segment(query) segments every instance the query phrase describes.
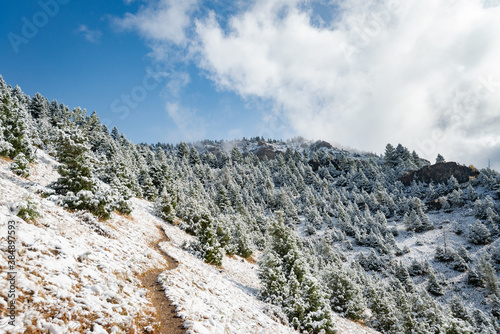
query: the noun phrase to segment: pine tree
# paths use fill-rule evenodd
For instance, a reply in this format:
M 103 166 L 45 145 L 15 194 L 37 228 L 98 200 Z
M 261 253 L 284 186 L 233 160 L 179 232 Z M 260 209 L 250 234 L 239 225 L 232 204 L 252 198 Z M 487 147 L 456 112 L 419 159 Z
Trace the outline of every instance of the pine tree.
M 446 162 L 445 161 L 444 157 L 440 154 L 438 154 L 436 160 L 436 164 L 442 163 Z
M 212 218 L 208 212 L 202 212 L 197 219 L 196 225 L 198 225 L 197 234 L 199 242 L 196 248 L 200 253 L 205 262 L 215 265 L 221 265 L 224 254 L 223 249 L 221 246 L 217 237 L 217 230 L 216 225 Z
M 155 211 L 156 215 L 165 221 L 169 223 L 173 224 L 175 220 L 175 213 L 176 215 L 175 209 L 177 204 L 171 197 L 168 193 L 166 189 L 164 189 L 158 199 L 155 205 Z
M 461 299 L 459 298 L 455 295 L 453 295 L 453 296 L 449 303 L 449 307 L 452 315 L 456 318 L 466 321 L 470 321 L 470 316 Z
M 234 164 L 235 163 L 242 163 L 243 161 L 243 156 L 238 148 L 238 147 L 235 146 L 232 150 L 231 153 L 231 158 Z
M 44 98 L 41 94 L 37 92 L 33 97 L 30 102 L 28 110 L 35 119 L 47 117 L 49 112 L 49 103 L 46 98 Z
M 181 142 L 178 147 L 177 156 L 181 160 L 185 158 L 189 159 L 190 155 L 190 151 L 189 147 L 185 142 Z
M 192 146 L 189 153 L 189 161 L 191 165 L 196 165 L 201 163 L 201 160 L 199 156 L 198 152 L 194 146 Z
M 23 153 L 19 153 L 14 159 L 14 161 L 11 165 L 11 170 L 16 174 L 20 176 L 27 177 L 30 175 L 30 170 L 29 161 L 28 161 Z
M 92 159 L 89 152 L 90 151 L 87 143 L 81 132 L 77 128 L 68 130 L 68 132 L 59 131 L 59 136 L 57 148 L 57 157 L 60 164 L 58 170 L 60 177 L 56 182 L 51 185 L 58 194 L 66 195 L 70 192 L 76 194 L 81 190 L 91 191 L 95 183 L 93 173 Z
M 395 150 L 392 144 L 386 144 L 384 159 L 387 165 L 394 166 L 397 164 L 397 158 Z
M 396 278 L 400 281 L 407 292 L 410 292 L 414 290 L 414 287 L 413 282 L 406 267 L 402 265 L 401 261 L 398 266 L 398 264 L 397 264 L 394 269 L 395 270 L 394 274 Z
M 155 186 L 152 179 L 151 178 L 148 171 L 144 169 L 140 171 L 139 176 L 139 183 L 142 189 L 142 191 L 144 198 L 151 201 L 155 201 L 157 198 L 158 194 L 158 190 Z
M 491 235 L 489 231 L 485 225 L 479 220 L 478 219 L 474 225 L 469 225 L 469 232 L 468 239 L 471 243 L 479 245 L 484 244 L 491 242 Z
M 0 129 L 4 132 L 0 136 L 0 155 L 7 156 L 11 158 L 16 157 L 19 153 L 23 153 L 25 157 L 29 161 L 34 161 L 33 150 L 29 137 L 27 122 L 29 118 L 28 113 L 23 108 L 19 106 L 18 102 L 11 98 L 10 94 L 6 93 L 1 97 L 0 104 Z
M 282 268 L 282 258 L 268 246 L 259 260 L 258 265 L 258 276 L 261 282 L 262 287 L 260 291 L 260 298 L 264 301 L 275 305 L 282 306 L 284 302 L 287 292 L 285 288 L 286 286 L 287 280 Z
M 327 289 L 328 289 L 331 308 L 336 312 L 343 314 L 348 318 L 354 320 L 362 319 L 366 306 L 362 293 L 363 291 L 362 287 L 357 283 L 353 272 L 342 267 L 329 266 L 325 271 L 323 275 L 323 280 Z
M 57 157 L 59 162 L 58 171 L 60 175 L 59 179 L 50 185 L 58 194 L 63 195 L 63 199 L 64 205 L 71 209 L 82 210 L 87 210 L 102 219 L 108 219 L 112 211 L 117 210 L 122 213 L 128 214 L 131 210 L 129 204 L 108 187 L 104 185 L 94 177 L 92 160 L 88 143 L 80 130 L 73 125 L 65 131 L 60 130 L 57 148 Z
M 286 279 L 286 285 L 285 293 L 278 293 L 276 300 L 285 302 L 284 309 L 290 321 L 297 327 L 308 332 L 317 333 L 334 333 L 329 304 L 320 285 L 310 274 L 310 269 L 305 261 L 297 236 L 284 225 L 283 212 L 277 212 L 277 219 L 271 223 L 268 229 L 269 239 L 267 247 L 268 251 L 281 260 L 277 261 L 281 266 L 281 271 Z M 265 291 L 268 286 L 274 286 L 266 282 L 262 296 L 268 296 L 269 292 Z M 267 269 L 263 268 L 260 271 Z
M 444 294 L 444 290 L 442 286 L 439 282 L 436 276 L 432 270 L 428 273 L 428 281 L 426 289 L 432 294 L 438 296 L 440 296 Z
M 498 292 L 498 279 L 496 275 L 496 272 L 489 259 L 484 256 L 480 258 L 478 266 L 480 272 L 480 276 L 486 287 L 489 293 L 489 294 L 496 295 Z

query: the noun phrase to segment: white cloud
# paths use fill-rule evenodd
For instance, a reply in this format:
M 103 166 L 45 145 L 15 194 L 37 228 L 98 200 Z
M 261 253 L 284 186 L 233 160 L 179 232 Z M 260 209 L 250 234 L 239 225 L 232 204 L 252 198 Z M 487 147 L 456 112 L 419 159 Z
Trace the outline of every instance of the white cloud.
M 189 27 L 191 20 L 190 16 L 197 4 L 197 0 L 184 0 L 180 1 L 174 0 L 161 0 L 159 1 L 151 2 L 146 6 L 142 6 L 136 14 L 127 13 L 123 18 L 114 20 L 114 22 L 119 28 L 130 30 L 137 30 L 141 36 L 153 41 L 162 42 L 169 42 L 183 46 L 186 42 L 186 36 L 185 29 Z
M 314 10 L 314 0 L 256 0 L 228 18 L 212 12 L 195 20 L 189 17 L 199 4 L 194 0 L 185 1 L 161 0 L 142 7 L 137 14 L 128 14 L 116 23 L 124 28 L 135 29 L 151 43 L 156 59 L 170 52 L 169 44 L 173 43 L 184 48 L 185 54 L 196 55 L 191 58 L 222 89 L 235 92 L 243 97 L 271 102 L 275 123 L 288 124 L 297 135 L 328 140 L 361 149 L 382 152 L 386 143 L 401 143 L 433 160 L 439 151 L 448 159 L 485 166 L 489 156 L 496 168 L 500 168 L 500 72 L 500 44 L 497 39 L 500 34 L 500 9 L 498 0 L 411 0 L 331 0 L 329 5 L 334 14 L 324 16 Z M 267 129 L 276 130 L 275 137 L 281 137 L 283 133 L 279 126 L 270 125 Z M 169 114 L 178 115 L 174 103 Z
M 100 43 L 100 40 L 102 36 L 102 32 L 97 30 L 93 30 L 89 29 L 86 25 L 80 25 L 77 31 L 78 32 L 82 34 L 86 40 L 92 43 L 96 44 Z
M 200 65 L 220 87 L 234 91 L 243 96 L 255 96 L 273 101 L 277 110 L 282 111 L 298 134 L 308 137 L 337 141 L 353 147 L 381 152 L 387 142 L 402 143 L 415 149 L 428 158 L 433 158 L 440 151 L 450 159 L 485 164 L 487 158 L 482 154 L 492 148 L 500 149 L 500 63 L 500 46 L 497 41 L 500 34 L 500 8 L 488 6 L 474 0 L 453 0 L 443 1 L 424 0 L 420 1 L 359 1 L 339 2 L 339 19 L 321 27 L 312 24 L 311 11 L 303 9 L 298 1 L 257 1 L 251 9 L 232 18 L 228 29 L 222 29 L 213 15 L 197 23 L 197 51 L 202 55 Z M 476 99 L 475 90 L 483 95 Z M 490 77 L 490 84 L 481 84 Z

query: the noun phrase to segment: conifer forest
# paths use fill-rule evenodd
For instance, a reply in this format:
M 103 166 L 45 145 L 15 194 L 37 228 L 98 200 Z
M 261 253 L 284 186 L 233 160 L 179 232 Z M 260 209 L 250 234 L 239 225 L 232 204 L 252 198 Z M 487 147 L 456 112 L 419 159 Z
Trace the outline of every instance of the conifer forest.
M 126 216 L 133 214 L 132 198 L 140 198 L 153 203 L 154 215 L 166 224 L 176 226 L 193 237 L 193 241 L 184 243 L 183 249 L 216 268 L 220 268 L 225 257 L 237 256 L 255 260 L 260 289 L 256 293 L 257 299 L 279 310 L 288 326 L 301 333 L 331 334 L 337 332 L 334 314 L 384 333 L 500 333 L 500 173 L 490 168 L 479 169 L 448 160 L 440 154 L 434 162 L 423 159 L 412 148 L 396 143 L 387 144 L 383 155 L 337 148 L 324 141 L 310 141 L 301 137 L 285 140 L 257 137 L 234 140 L 207 140 L 188 143 L 168 144 L 132 143 L 117 127 L 109 128 L 101 122 L 98 113 L 70 107 L 40 95 L 28 96 L 17 86 L 12 88 L 0 76 L 0 155 L 20 179 L 29 179 L 41 150 L 56 159 L 58 178 L 48 186 L 33 190 L 36 196 L 47 199 L 71 212 L 84 212 L 97 221 L 105 221 L 115 214 Z M 27 203 L 17 215 L 25 220 L 36 219 L 37 212 Z

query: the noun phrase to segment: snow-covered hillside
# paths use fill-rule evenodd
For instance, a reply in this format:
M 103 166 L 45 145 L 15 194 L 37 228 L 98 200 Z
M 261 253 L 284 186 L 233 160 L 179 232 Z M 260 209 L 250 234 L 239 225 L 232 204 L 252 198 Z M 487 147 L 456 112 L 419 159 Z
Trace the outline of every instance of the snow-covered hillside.
M 9 169 L 9 161 L 0 159 L 0 235 L 1 239 L 0 274 L 0 333 L 33 333 L 37 332 L 60 333 L 106 333 L 157 332 L 162 329 L 157 318 L 146 287 L 141 284 L 141 279 L 148 271 L 161 269 L 165 271 L 159 277 L 169 299 L 174 303 L 188 333 L 293 333 L 292 329 L 283 324 L 285 318 L 280 310 L 257 300 L 256 295 L 259 285 L 256 273 L 256 264 L 236 256 L 224 258 L 222 267 L 207 265 L 182 248 L 193 238 L 174 226 L 166 224 L 152 215 L 152 203 L 133 198 L 133 211 L 130 217 L 113 214 L 110 220 L 101 223 L 88 213 L 66 211 L 48 198 L 43 198 L 35 192 L 59 177 L 53 167 L 58 163 L 39 149 L 36 162 L 32 167 L 32 175 L 27 179 L 16 176 Z M 15 284 L 16 292 L 15 303 L 16 313 L 15 326 L 10 325 L 7 311 L 11 284 L 7 240 L 9 221 L 15 221 Z M 336 325 L 340 333 L 374 333 L 375 331 L 336 316 Z M 34 222 L 26 222 L 16 216 L 18 208 L 28 201 L 34 203 L 41 216 Z M 170 240 L 160 243 L 160 248 L 178 261 L 179 265 L 173 270 L 167 270 L 167 261 L 155 246 L 164 236 L 159 226 Z

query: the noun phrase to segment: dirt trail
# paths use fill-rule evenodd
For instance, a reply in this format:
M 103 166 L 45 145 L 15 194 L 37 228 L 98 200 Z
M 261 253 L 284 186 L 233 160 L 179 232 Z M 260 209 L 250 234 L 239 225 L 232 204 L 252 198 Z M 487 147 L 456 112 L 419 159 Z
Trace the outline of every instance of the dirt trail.
M 152 245 L 166 260 L 168 264 L 166 268 L 152 270 L 145 273 L 140 277 L 143 286 L 149 290 L 148 295 L 156 310 L 156 320 L 159 325 L 155 329 L 154 333 L 167 334 L 183 334 L 187 331 L 182 327 L 183 323 L 183 320 L 177 316 L 176 307 L 172 305 L 165 294 L 165 292 L 160 283 L 157 282 L 158 275 L 167 270 L 171 270 L 177 267 L 177 261 L 163 252 L 158 245 L 159 243 L 170 240 L 166 236 L 161 228 L 159 228 L 163 237 Z

